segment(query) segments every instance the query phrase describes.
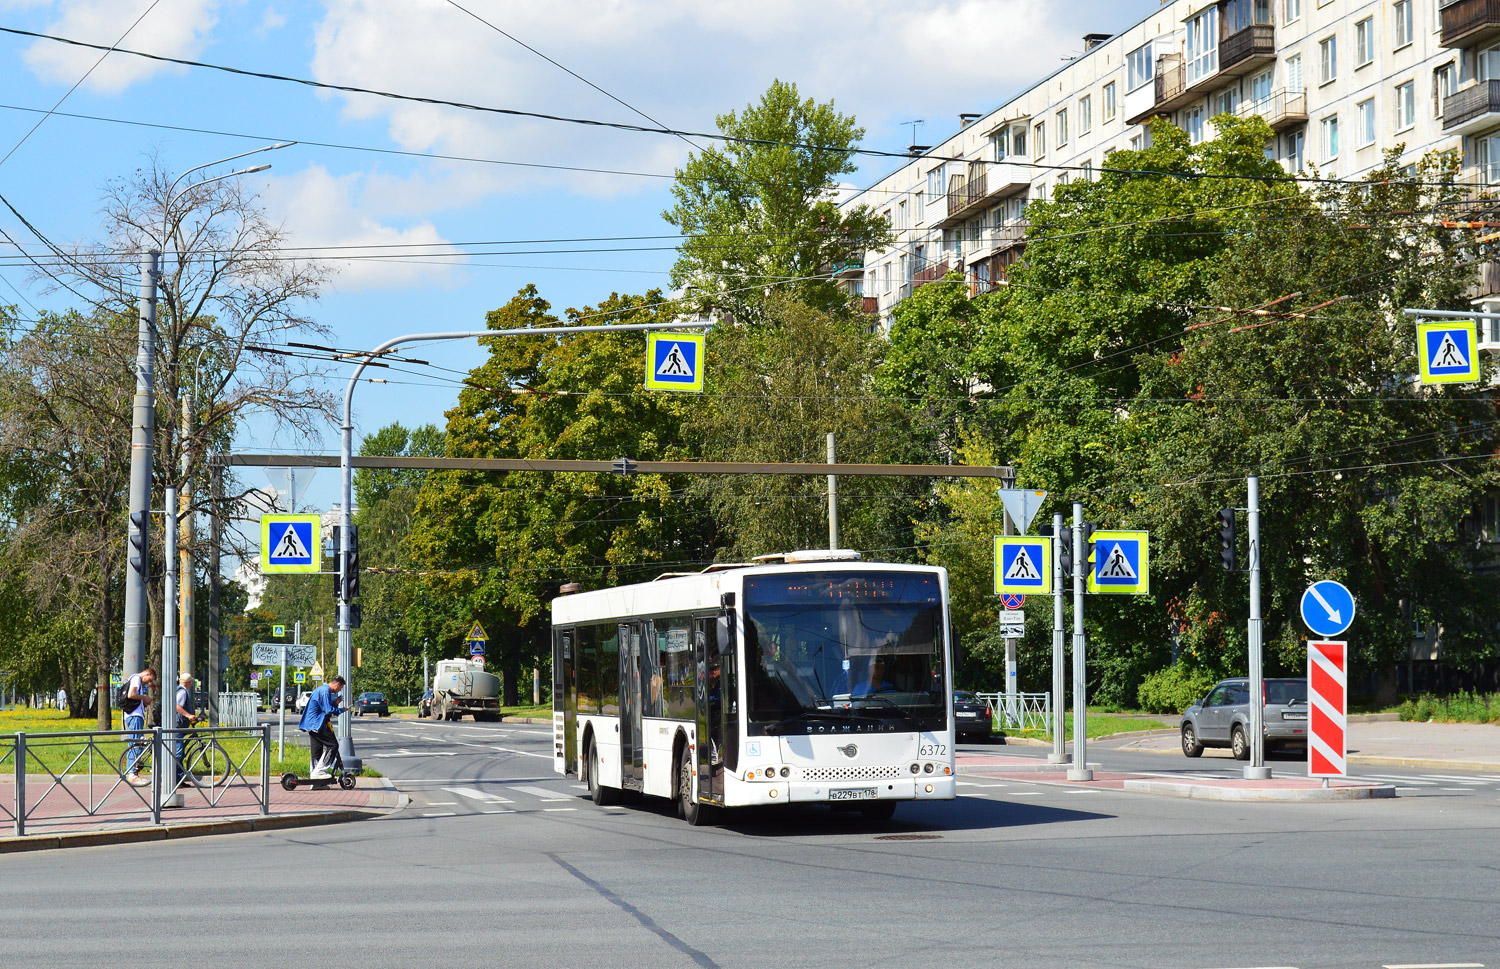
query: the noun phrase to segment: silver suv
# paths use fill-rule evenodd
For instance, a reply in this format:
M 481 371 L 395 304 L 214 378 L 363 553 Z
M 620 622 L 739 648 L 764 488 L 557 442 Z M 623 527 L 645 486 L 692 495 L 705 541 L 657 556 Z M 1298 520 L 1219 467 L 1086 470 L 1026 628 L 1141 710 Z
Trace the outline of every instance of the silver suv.
M 1250 727 L 1249 682 L 1246 677 L 1222 680 L 1199 702 L 1188 708 L 1181 721 L 1181 744 L 1183 753 L 1189 757 L 1199 757 L 1206 747 L 1231 748 L 1235 759 L 1246 760 L 1250 757 Z M 1264 683 L 1263 730 L 1266 748 L 1306 747 L 1308 722 L 1307 678 L 1265 678 Z

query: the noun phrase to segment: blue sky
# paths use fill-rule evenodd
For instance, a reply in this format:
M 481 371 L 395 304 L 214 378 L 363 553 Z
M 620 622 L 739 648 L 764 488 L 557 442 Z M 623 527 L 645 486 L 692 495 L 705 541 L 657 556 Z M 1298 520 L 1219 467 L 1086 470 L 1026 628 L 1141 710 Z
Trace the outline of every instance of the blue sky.
M 666 284 L 673 239 L 621 239 L 667 235 L 668 178 L 690 149 L 674 138 L 503 117 L 315 89 L 111 54 L 63 102 L 58 112 L 246 135 L 196 133 L 54 115 L 22 142 L 42 110 L 52 107 L 98 59 L 98 52 L 0 33 L 0 157 L 0 190 L 36 226 L 59 244 L 91 244 L 100 238 L 98 208 L 103 186 L 155 157 L 174 172 L 281 139 L 302 143 L 262 156 L 274 168 L 251 177 L 271 218 L 324 257 L 335 278 L 313 311 L 340 346 L 367 347 L 408 332 L 482 328 L 484 315 L 531 282 L 559 309 Z M 512 36 L 508 38 L 444 0 L 46 0 L 0 0 L 0 25 L 111 45 L 140 17 L 120 47 L 323 81 L 503 107 L 635 123 L 640 117 L 521 45 L 521 41 L 669 127 L 712 131 L 714 115 L 754 100 L 778 77 L 856 117 L 867 129 L 865 146 L 898 151 L 910 143 L 915 117 L 919 143 L 932 143 L 955 129 L 959 112 L 988 110 L 1081 51 L 1083 33 L 1119 31 L 1159 6 L 1156 0 L 770 0 L 741 4 L 694 0 L 557 0 L 544 4 L 457 0 Z M 439 371 L 356 392 L 356 434 L 393 422 L 440 424 L 456 397 L 455 375 Z M 0 302 L 65 310 L 68 300 L 19 268 L 0 268 Z M 238 449 L 337 451 L 332 428 L 318 441 L 297 441 L 252 421 Z M 479 362 L 476 346 L 431 346 L 413 355 L 463 371 Z M 336 500 L 335 473 L 323 472 L 307 496 L 318 507 Z M 307 142 L 484 159 L 466 162 L 312 145 Z M 494 161 L 608 169 L 639 174 L 614 175 L 498 164 Z M 380 261 L 339 259 L 372 244 L 385 247 Z M 6 211 L 0 224 L 25 245 L 31 235 Z M 888 163 L 878 160 L 851 181 L 871 182 Z M 543 239 L 591 239 L 582 243 L 536 244 Z

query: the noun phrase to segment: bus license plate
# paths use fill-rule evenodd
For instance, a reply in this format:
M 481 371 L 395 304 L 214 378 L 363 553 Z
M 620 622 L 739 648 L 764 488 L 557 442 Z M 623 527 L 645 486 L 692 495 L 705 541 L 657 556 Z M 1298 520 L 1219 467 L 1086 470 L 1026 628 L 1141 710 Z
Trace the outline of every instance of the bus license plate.
M 868 799 L 874 799 L 877 795 L 876 787 L 863 788 L 835 789 L 829 792 L 829 801 Z

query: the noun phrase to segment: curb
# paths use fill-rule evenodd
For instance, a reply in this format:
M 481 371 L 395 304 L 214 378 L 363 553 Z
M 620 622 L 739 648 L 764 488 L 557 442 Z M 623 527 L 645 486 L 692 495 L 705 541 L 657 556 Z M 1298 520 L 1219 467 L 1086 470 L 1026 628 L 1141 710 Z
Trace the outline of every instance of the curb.
M 398 790 L 389 778 L 360 778 L 360 787 L 380 788 L 378 795 L 372 791 L 372 803 L 365 808 L 280 815 L 246 817 L 145 827 L 17 837 L 0 837 L 0 854 L 65 848 L 90 847 L 280 830 L 379 819 L 403 810 L 409 805 L 409 797 Z M 377 795 L 383 803 L 374 803 Z
M 1262 788 L 1230 788 L 1208 785 L 1151 780 L 1126 780 L 1121 787 L 1125 792 L 1224 801 L 1294 802 L 1323 802 L 1396 797 L 1394 785 L 1371 785 L 1280 789 Z
M 1059 763 L 1041 762 L 1035 764 L 1013 765 L 960 764 L 956 766 L 956 774 L 982 774 L 986 772 L 1025 773 L 1065 773 L 1073 767 L 1068 763 Z M 1097 771 L 1102 769 L 1100 764 L 1088 763 L 1086 768 Z
M 1500 773 L 1500 762 L 1459 761 L 1430 758 L 1418 758 L 1349 754 L 1346 759 L 1350 766 L 1397 767 L 1443 770 L 1460 770 L 1482 772 Z M 1182 756 L 1179 749 L 1166 749 L 1138 748 L 1126 752 L 1162 755 L 1171 755 Z

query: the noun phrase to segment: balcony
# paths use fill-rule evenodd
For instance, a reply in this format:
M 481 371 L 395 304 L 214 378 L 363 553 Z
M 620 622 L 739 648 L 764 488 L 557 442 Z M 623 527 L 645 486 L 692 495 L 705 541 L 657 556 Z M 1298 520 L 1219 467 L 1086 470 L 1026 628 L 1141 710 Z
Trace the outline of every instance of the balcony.
M 1480 81 L 1443 99 L 1442 107 L 1443 133 L 1449 135 L 1468 135 L 1500 124 L 1500 80 Z
M 1479 271 L 1475 280 L 1470 286 L 1467 295 L 1472 300 L 1495 299 L 1500 298 L 1500 262 L 1488 261 L 1480 264 Z M 1481 348 L 1486 348 L 1486 344 L 1481 335 Z M 1494 334 L 1499 338 L 1500 334 Z
M 1150 104 L 1139 108 L 1132 116 L 1127 117 L 1127 124 L 1141 123 L 1155 116 L 1164 114 L 1195 99 L 1197 95 L 1197 87 L 1203 86 L 1207 79 L 1200 79 L 1196 86 L 1190 88 L 1186 83 L 1185 69 L 1180 54 L 1163 54 L 1157 58 L 1153 86 L 1154 95 Z M 1129 103 L 1131 97 L 1127 95 L 1127 107 L 1135 107 Z
M 913 290 L 920 287 L 926 283 L 943 279 L 949 271 L 950 264 L 946 259 L 919 267 L 914 273 L 912 286 Z
M 980 163 L 971 163 L 972 174 L 968 177 L 954 176 L 950 179 L 946 215 L 932 225 L 939 228 L 950 228 L 961 224 L 994 204 L 997 200 L 1024 193 L 1030 187 L 1030 172 L 1020 166 L 1008 163 Z
M 1237 112 L 1240 117 L 1260 116 L 1274 131 L 1279 132 L 1306 123 L 1308 119 L 1306 91 L 1298 90 L 1278 89 L 1259 101 L 1248 102 L 1240 106 Z
M 862 310 L 865 315 L 878 315 L 879 311 L 879 298 L 872 296 L 864 296 L 862 299 Z
M 1213 78 L 1243 75 L 1276 59 L 1274 32 L 1274 26 L 1257 24 L 1245 27 L 1221 40 L 1219 50 L 1219 71 Z
M 1440 42 L 1443 46 L 1453 48 L 1472 48 L 1500 35 L 1500 0 L 1450 0 L 1440 8 L 1441 33 Z

